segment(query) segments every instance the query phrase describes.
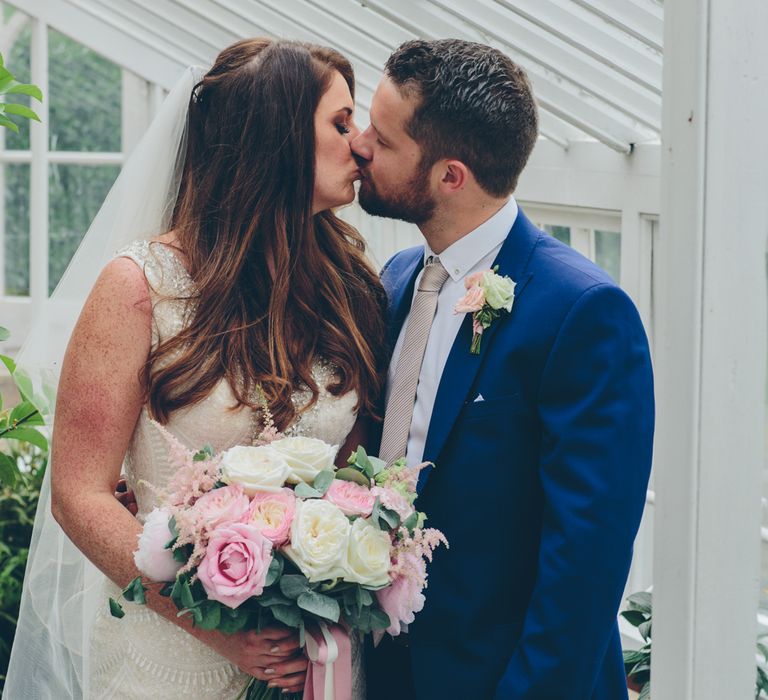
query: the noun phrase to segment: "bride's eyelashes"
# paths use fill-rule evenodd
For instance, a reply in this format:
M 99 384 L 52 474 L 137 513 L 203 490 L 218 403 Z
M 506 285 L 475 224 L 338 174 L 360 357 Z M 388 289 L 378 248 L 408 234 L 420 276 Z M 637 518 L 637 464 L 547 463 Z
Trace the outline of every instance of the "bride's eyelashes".
M 351 130 L 346 124 L 342 123 L 336 123 L 336 128 L 339 132 L 340 134 L 345 135 L 349 134 Z

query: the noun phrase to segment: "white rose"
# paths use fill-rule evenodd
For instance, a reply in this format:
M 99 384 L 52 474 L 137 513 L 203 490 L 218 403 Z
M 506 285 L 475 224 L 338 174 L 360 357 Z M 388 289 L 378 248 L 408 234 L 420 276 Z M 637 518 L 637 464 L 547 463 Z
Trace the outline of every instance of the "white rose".
M 499 275 L 493 272 L 489 272 L 484 275 L 480 286 L 482 287 L 486 301 L 493 309 L 500 309 L 504 308 L 507 312 L 511 311 L 514 299 L 515 282 L 507 277 Z
M 370 586 L 382 586 L 389 583 L 391 540 L 387 533 L 375 527 L 369 520 L 358 518 L 352 524 L 349 540 L 347 563 L 347 571 L 344 580 Z
M 338 446 L 332 446 L 319 439 L 298 436 L 283 438 L 270 443 L 269 447 L 279 452 L 285 459 L 290 466 L 291 472 L 287 482 L 296 484 L 302 481 L 311 484 L 319 472 L 328 469 L 333 469 Z
M 147 516 L 142 533 L 138 537 L 138 548 L 134 554 L 134 560 L 137 567 L 148 579 L 155 581 L 173 581 L 184 562 L 179 562 L 174 559 L 172 550 L 165 548 L 165 545 L 174 537 L 169 529 L 170 514 L 166 509 L 155 508 Z
M 349 535 L 351 528 L 350 522 L 338 507 L 327 501 L 319 499 L 302 500 L 296 499 L 296 510 L 291 529 L 291 543 L 283 551 L 298 567 L 310 582 L 343 577 L 345 573 L 345 564 Z
M 240 484 L 246 493 L 251 496 L 258 491 L 277 492 L 283 487 L 291 472 L 289 465 L 283 456 L 268 446 L 236 446 L 223 453 L 221 465 L 222 481 L 228 484 Z

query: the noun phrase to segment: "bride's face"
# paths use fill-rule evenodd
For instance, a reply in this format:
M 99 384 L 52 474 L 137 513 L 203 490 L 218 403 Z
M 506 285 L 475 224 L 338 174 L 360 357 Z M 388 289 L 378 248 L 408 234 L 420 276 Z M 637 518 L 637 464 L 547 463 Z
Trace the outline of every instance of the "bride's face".
M 320 100 L 315 113 L 315 181 L 312 208 L 312 214 L 353 201 L 355 194 L 353 183 L 361 177 L 350 148 L 350 142 L 360 133 L 353 120 L 354 105 L 348 85 L 340 73 L 334 72 L 331 84 Z

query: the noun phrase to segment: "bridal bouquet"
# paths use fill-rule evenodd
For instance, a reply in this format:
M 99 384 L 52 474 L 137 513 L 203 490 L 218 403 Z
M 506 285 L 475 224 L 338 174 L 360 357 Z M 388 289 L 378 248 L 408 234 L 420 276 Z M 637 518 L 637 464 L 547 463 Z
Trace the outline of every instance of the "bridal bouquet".
M 182 614 L 189 614 L 197 627 L 229 633 L 261 629 L 275 622 L 297 629 L 312 663 L 306 683 L 321 698 L 345 697 L 343 686 L 351 682 L 348 631 L 397 635 L 423 606 L 428 562 L 436 545 L 447 542 L 440 531 L 424 528 L 425 515 L 414 508 L 419 468 L 407 468 L 402 459 L 389 466 L 360 447 L 350 456 L 346 468 L 336 469 L 334 459 L 338 448 L 313 438 L 281 436 L 269 425 L 254 446 L 235 446 L 217 456 L 209 446 L 193 454 L 160 425 L 155 424 L 169 443 L 169 460 L 176 469 L 166 491 L 159 493 L 160 505 L 147 516 L 134 559 L 141 574 L 122 591 L 126 600 L 145 603 L 145 583 L 158 582 L 160 595 L 169 596 Z M 253 678 L 244 693 L 248 700 L 286 697 Z M 335 670 L 322 668 L 323 643 L 342 649 Z M 110 598 L 111 613 L 119 618 L 124 614 L 118 602 Z M 327 690 L 334 677 L 340 688 Z

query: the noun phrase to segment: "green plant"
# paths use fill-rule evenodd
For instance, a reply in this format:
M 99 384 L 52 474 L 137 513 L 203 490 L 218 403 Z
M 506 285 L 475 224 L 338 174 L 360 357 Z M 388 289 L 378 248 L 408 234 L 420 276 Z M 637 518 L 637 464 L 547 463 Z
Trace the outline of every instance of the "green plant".
M 0 397 L 0 484 L 13 487 L 22 475 L 18 462 L 9 451 L 1 448 L 10 441 L 31 444 L 46 453 L 48 449 L 48 439 L 37 427 L 44 425 L 44 419 L 39 407 L 41 403 L 39 399 L 33 397 L 33 388 L 31 380 L 25 373 L 17 369 L 15 362 L 8 356 L 0 354 L 0 359 L 10 374 L 22 399 L 21 403 L 11 408 L 4 408 L 1 394 Z M 6 340 L 10 335 L 6 328 L 0 327 L 0 341 Z
M 13 94 L 27 95 L 41 102 L 43 98 L 40 88 L 34 85 L 21 83 L 17 81 L 12 73 L 6 68 L 1 53 L 0 56 L 0 97 Z M 23 104 L 0 102 L 0 125 L 18 133 L 19 129 L 17 125 L 8 115 L 13 115 L 32 120 L 40 121 L 38 115 L 31 109 Z
M 650 699 L 651 653 L 652 605 L 652 596 L 650 592 L 640 592 L 630 595 L 627 599 L 628 608 L 619 614 L 631 625 L 636 628 L 644 641 L 644 645 L 639 650 L 625 650 L 623 654 L 625 671 L 628 681 L 640 690 L 640 700 L 646 700 Z
M 629 607 L 619 614 L 631 625 L 637 628 L 645 643 L 639 650 L 627 650 L 623 652 L 625 669 L 625 673 L 629 682 L 640 691 L 640 700 L 650 700 L 652 609 L 652 596 L 650 592 L 640 592 L 630 595 L 626 600 Z M 763 666 L 768 664 L 768 634 L 761 634 L 757 640 L 757 651 L 762 660 L 756 669 L 755 700 L 768 697 L 768 673 Z
M 0 692 L 3 686 L 16 627 L 24 575 L 37 503 L 47 463 L 47 452 L 27 443 L 19 442 L 7 444 L 8 455 L 20 465 L 20 475 L 14 487 L 0 487 Z

